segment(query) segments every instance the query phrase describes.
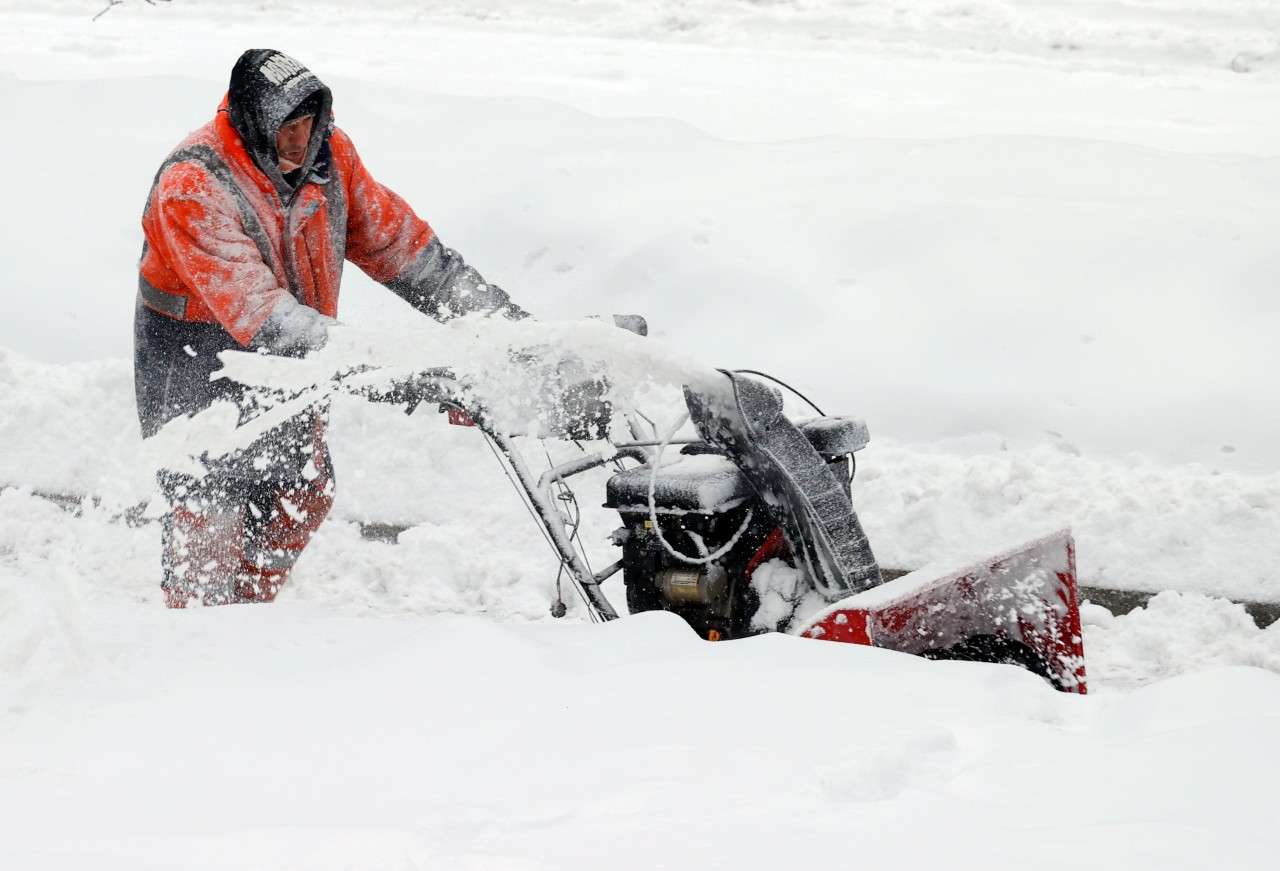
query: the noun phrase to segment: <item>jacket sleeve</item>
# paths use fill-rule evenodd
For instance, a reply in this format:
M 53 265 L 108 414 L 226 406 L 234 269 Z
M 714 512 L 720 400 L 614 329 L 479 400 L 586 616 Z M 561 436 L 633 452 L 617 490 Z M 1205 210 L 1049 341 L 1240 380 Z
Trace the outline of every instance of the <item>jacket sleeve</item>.
M 430 226 L 417 216 L 405 200 L 372 178 L 346 135 L 339 130 L 333 134 L 336 160 L 340 155 L 347 177 L 348 215 L 346 257 L 372 277 L 424 313 L 442 322 L 474 312 L 502 315 L 512 320 L 529 317 L 501 288 L 487 281 L 455 251 L 444 247 Z
M 301 334 L 313 335 L 327 318 L 301 304 L 281 286 L 253 240 L 247 235 L 239 212 L 229 192 L 198 162 L 183 162 L 168 169 L 155 191 L 146 220 L 148 244 L 159 249 L 166 263 L 241 345 L 285 352 L 297 344 Z

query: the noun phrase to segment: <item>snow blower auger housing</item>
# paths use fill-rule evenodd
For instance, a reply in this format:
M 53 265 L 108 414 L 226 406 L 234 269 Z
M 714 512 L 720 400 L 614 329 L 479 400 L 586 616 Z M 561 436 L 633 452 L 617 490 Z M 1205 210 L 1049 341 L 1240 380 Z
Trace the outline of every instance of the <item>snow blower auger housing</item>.
M 534 477 L 511 438 L 488 423 L 483 402 L 463 390 L 450 372 L 439 370 L 422 374 L 377 398 L 400 402 L 437 401 L 453 422 L 480 427 L 497 448 L 594 619 L 611 620 L 617 617 L 599 584 L 621 571 L 630 613 L 662 609 L 679 615 L 705 638 L 722 641 L 774 630 L 814 639 L 871 645 L 932 658 L 1008 663 L 1029 669 L 1062 691 L 1084 693 L 1086 689 L 1072 537 L 1066 529 L 984 558 L 885 578 L 850 501 L 856 453 L 868 443 L 867 426 L 853 418 L 824 416 L 794 422 L 784 415 L 780 391 L 757 380 L 722 370 L 718 380 L 685 389 L 685 400 L 700 439 L 662 440 L 632 419 L 630 440 L 612 440 L 612 450 L 590 453 Z M 622 557 L 601 572 L 592 572 L 575 545 L 577 526 L 560 508 L 572 496 L 566 482 L 576 474 L 608 464 L 618 469 L 607 481 L 605 506 L 617 510 L 623 524 L 611 536 Z M 582 399 L 604 394 L 598 383 L 571 387 L 543 433 L 561 429 L 570 439 L 606 436 L 607 404 Z M 590 414 L 586 426 L 563 408 Z

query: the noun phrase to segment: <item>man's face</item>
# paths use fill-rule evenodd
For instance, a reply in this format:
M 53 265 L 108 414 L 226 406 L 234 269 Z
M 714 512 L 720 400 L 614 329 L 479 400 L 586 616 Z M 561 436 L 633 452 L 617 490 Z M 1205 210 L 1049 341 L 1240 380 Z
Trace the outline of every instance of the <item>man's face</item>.
M 289 172 L 299 168 L 304 160 L 313 127 L 314 115 L 293 119 L 281 126 L 276 137 L 276 144 L 281 172 Z

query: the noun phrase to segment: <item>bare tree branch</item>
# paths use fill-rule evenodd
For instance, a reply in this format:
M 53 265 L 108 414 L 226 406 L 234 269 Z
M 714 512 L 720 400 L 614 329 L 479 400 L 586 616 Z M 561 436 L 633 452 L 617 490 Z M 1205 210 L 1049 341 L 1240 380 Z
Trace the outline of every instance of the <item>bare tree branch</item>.
M 120 5 L 126 1 L 124 0 L 107 0 L 107 5 L 93 17 L 92 21 L 96 21 L 109 11 L 114 7 Z M 156 5 L 156 0 L 144 0 L 150 5 Z M 162 0 L 162 2 L 170 2 L 170 0 Z

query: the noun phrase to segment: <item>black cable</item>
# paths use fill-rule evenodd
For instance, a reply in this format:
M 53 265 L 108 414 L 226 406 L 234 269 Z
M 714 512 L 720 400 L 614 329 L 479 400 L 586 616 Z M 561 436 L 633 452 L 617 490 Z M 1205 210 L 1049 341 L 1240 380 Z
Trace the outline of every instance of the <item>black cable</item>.
M 826 417 L 825 413 L 814 403 L 790 385 L 773 376 L 756 370 L 744 369 L 736 369 L 734 373 L 751 374 L 768 379 L 786 388 L 809 405 L 819 416 Z M 856 462 L 854 456 L 851 452 L 848 456 L 848 482 L 852 484 L 856 471 Z
M 564 616 L 557 606 L 564 606 L 559 590 L 559 582 L 566 568 L 566 560 L 550 537 L 524 491 L 512 476 L 500 453 L 488 435 L 481 430 L 484 440 L 497 460 L 505 475 L 516 491 L 521 502 L 548 544 L 557 555 L 559 563 L 559 571 L 557 577 L 557 589 L 558 601 L 552 609 L 553 616 Z M 574 588 L 582 601 L 592 622 L 599 622 L 594 609 L 585 592 L 575 583 Z
M 567 613 L 567 608 L 563 600 L 561 581 L 566 567 L 562 560 L 556 579 L 556 599 L 551 608 L 552 617 L 561 618 Z
M 594 571 L 591 566 L 585 548 L 579 536 L 582 518 L 581 510 L 576 498 L 576 494 L 562 478 L 556 477 L 556 483 L 560 500 L 566 503 L 572 510 L 568 512 L 570 521 L 570 530 L 569 541 L 575 546 L 587 569 L 594 575 Z M 544 442 L 543 447 L 549 466 L 556 466 Z M 578 442 L 573 442 L 585 456 L 586 452 Z
M 502 458 L 501 454 L 485 433 L 484 435 L 486 443 L 497 460 L 503 472 L 516 491 L 521 503 L 534 521 L 541 534 L 550 547 L 559 555 L 558 550 L 548 532 L 542 527 L 541 522 L 537 514 L 520 485 L 514 479 Z M 559 557 L 562 568 L 564 563 L 563 557 Z
M 826 417 L 825 413 L 814 403 L 792 386 L 773 376 L 756 370 L 744 369 L 733 370 L 735 374 L 750 374 L 760 376 L 776 383 L 786 388 L 809 405 L 819 416 Z
M 586 551 L 579 534 L 582 520 L 582 514 L 574 492 L 563 479 L 557 477 L 556 482 L 559 493 L 558 498 L 566 503 L 569 520 L 569 541 L 582 559 L 588 571 L 594 575 L 594 570 L 590 564 Z M 563 617 L 566 611 L 561 594 L 561 579 L 567 565 L 562 561 L 557 577 L 557 602 L 552 605 L 551 613 L 556 617 Z M 543 447 L 549 466 L 555 466 L 544 440 Z M 573 443 L 585 456 L 586 451 L 576 439 Z

